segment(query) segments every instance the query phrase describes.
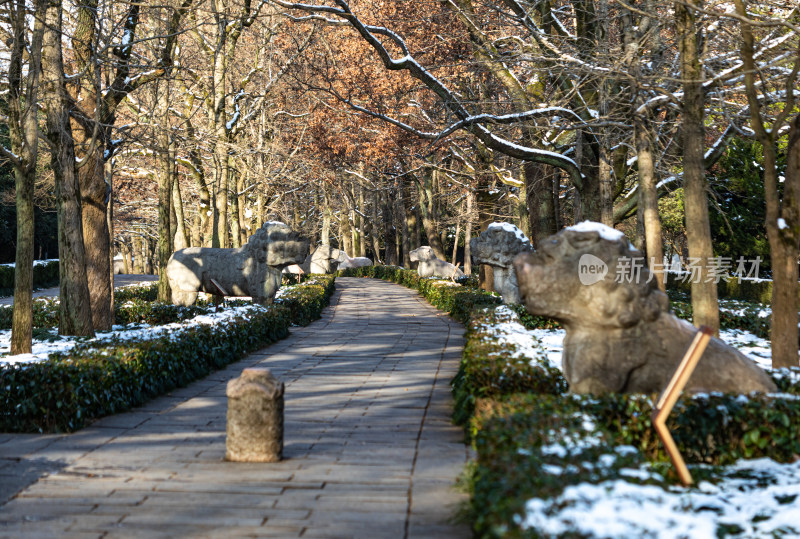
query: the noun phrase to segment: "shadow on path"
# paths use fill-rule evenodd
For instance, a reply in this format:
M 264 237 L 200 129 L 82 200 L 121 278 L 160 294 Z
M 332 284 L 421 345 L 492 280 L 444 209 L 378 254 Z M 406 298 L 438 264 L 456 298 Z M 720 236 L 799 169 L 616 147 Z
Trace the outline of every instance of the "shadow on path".
M 40 477 L 0 508 L 0 537 L 133 537 L 362 537 L 367 538 L 432 537 L 470 537 L 469 528 L 450 523 L 457 505 L 466 497 L 452 488 L 468 457 L 461 430 L 450 423 L 452 400 L 449 383 L 458 366 L 463 346 L 463 327 L 427 304 L 415 291 L 379 280 L 340 278 L 331 305 L 319 320 L 304 328 L 293 328 L 291 336 L 199 381 L 128 413 L 108 417 L 73 435 L 40 437 L 42 447 L 34 447 L 35 436 L 0 435 L 0 459 L 15 462 L 21 477 Z M 246 367 L 267 366 L 286 384 L 284 461 L 272 464 L 231 463 L 223 461 L 225 446 L 226 383 Z M 16 450 L 13 460 L 4 456 L 19 443 L 31 443 L 30 450 Z M 59 468 L 34 470 L 43 460 Z

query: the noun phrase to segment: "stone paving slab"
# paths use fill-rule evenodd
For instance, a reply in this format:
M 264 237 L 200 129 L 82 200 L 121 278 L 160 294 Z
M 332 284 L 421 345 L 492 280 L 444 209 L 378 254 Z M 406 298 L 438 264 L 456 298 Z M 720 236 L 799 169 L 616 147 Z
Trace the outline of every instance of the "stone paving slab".
M 453 486 L 468 457 L 461 430 L 450 423 L 452 399 L 448 384 L 457 369 L 464 342 L 463 327 L 429 305 L 417 293 L 401 286 L 372 279 L 338 278 L 337 291 L 321 319 L 304 328 L 293 328 L 291 336 L 199 381 L 127 413 L 102 419 L 73 435 L 0 435 L 0 538 L 69 537 L 312 537 L 329 538 L 470 537 L 468 527 L 451 523 L 458 504 L 466 500 Z M 251 366 L 269 367 L 285 384 L 285 460 L 271 464 L 225 462 L 226 382 Z

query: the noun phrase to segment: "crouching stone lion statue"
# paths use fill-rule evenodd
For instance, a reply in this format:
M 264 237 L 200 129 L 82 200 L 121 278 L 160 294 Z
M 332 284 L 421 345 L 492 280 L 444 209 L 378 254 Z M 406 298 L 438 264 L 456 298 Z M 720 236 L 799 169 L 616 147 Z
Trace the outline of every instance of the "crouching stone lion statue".
M 430 246 L 422 246 L 409 252 L 411 262 L 419 262 L 418 271 L 419 276 L 424 278 L 428 277 L 455 278 L 463 277 L 464 273 L 452 264 L 437 258 Z
M 254 302 L 265 304 L 271 303 L 280 285 L 282 268 L 303 261 L 308 253 L 308 241 L 282 222 L 267 222 L 249 238 L 247 244 L 240 248 L 188 248 L 177 251 L 171 256 L 166 267 L 167 276 L 172 292 L 172 302 L 177 305 L 191 306 L 200 291 L 216 295 L 251 296 Z
M 551 317 L 560 321 L 566 329 L 562 360 L 564 374 L 572 391 L 578 393 L 604 393 L 608 392 L 657 393 L 665 388 L 698 330 L 669 311 L 668 298 L 658 287 L 644 263 L 642 253 L 632 248 L 622 233 L 600 224 L 585 222 L 540 241 L 536 252 L 520 254 L 514 261 L 523 302 L 531 314 Z M 760 392 L 776 391 L 776 386 L 761 368 L 738 351 L 713 337 L 686 387 L 687 391 Z M 635 267 L 638 271 L 619 271 Z

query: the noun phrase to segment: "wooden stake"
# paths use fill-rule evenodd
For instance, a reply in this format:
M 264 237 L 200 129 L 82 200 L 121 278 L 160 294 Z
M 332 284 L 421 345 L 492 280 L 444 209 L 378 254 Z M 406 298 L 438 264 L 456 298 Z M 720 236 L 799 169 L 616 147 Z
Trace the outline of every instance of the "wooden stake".
M 651 417 L 654 428 L 661 439 L 675 467 L 681 481 L 687 486 L 693 483 L 691 475 L 666 425 L 666 419 L 671 412 L 679 396 L 692 374 L 698 362 L 705 350 L 712 334 L 711 329 L 706 326 L 701 326 L 669 383 L 659 398 Z

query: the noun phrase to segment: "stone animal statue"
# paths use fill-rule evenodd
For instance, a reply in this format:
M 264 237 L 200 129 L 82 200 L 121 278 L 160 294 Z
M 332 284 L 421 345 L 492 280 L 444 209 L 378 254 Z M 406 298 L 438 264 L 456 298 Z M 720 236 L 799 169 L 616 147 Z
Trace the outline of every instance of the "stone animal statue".
M 251 296 L 254 302 L 265 304 L 271 303 L 281 283 L 281 269 L 304 260 L 308 252 L 308 241 L 281 222 L 267 222 L 249 238 L 247 243 L 241 248 L 188 248 L 177 251 L 170 257 L 166 269 L 166 273 L 172 292 L 172 302 L 177 305 L 192 305 L 200 291 L 216 295 Z
M 344 250 L 339 250 L 340 255 L 338 259 L 339 260 L 338 269 L 341 270 L 361 267 L 372 266 L 372 262 L 369 258 L 363 257 L 349 257 Z
M 477 237 L 470 240 L 470 246 L 472 258 L 476 263 L 492 265 L 494 290 L 501 294 L 505 303 L 521 303 L 516 274 L 512 264 L 515 257 L 522 252 L 532 251 L 533 247 L 530 241 L 519 228 L 509 223 L 491 223 L 488 228 Z
M 433 250 L 430 246 L 422 246 L 409 252 L 411 262 L 419 262 L 417 271 L 420 277 L 438 277 L 452 279 L 463 277 L 464 273 L 454 265 L 436 257 Z
M 282 272 L 286 273 L 302 274 L 300 273 L 329 274 L 334 273 L 338 268 L 340 261 L 342 251 L 331 247 L 330 245 L 322 244 L 317 247 L 314 251 L 307 256 L 302 264 L 294 264 L 286 267 Z
M 667 296 L 657 288 L 656 281 L 645 266 L 641 253 L 633 248 L 622 233 L 598 223 L 583 222 L 540 241 L 536 252 L 521 253 L 514 261 L 522 300 L 530 314 L 551 317 L 561 322 L 566 330 L 562 357 L 563 371 L 572 392 L 597 394 L 610 392 L 657 393 L 665 388 L 697 332 L 695 327 L 671 314 Z M 686 387 L 689 392 L 773 392 L 777 388 L 768 375 L 749 358 L 716 338 L 712 338 Z M 640 272 L 619 272 L 623 268 L 631 268 L 638 257 Z

